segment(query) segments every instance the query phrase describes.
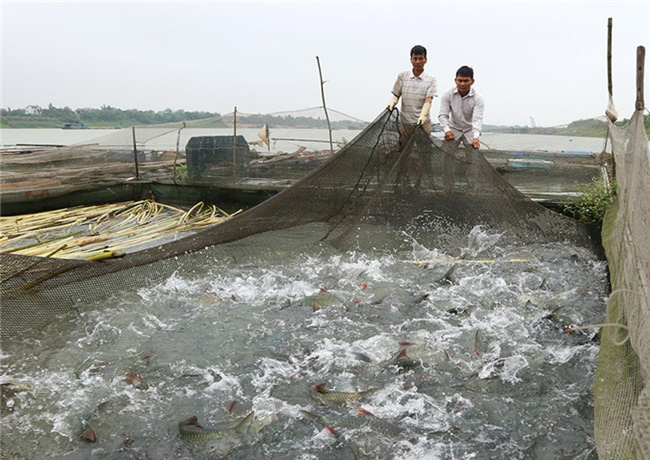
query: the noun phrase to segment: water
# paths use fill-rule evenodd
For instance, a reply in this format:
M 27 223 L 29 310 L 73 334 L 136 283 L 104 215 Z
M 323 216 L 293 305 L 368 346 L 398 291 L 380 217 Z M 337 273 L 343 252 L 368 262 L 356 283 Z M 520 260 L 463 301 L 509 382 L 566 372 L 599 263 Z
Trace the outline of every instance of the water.
M 504 150 L 528 150 L 553 152 L 578 151 L 600 153 L 606 144 L 603 138 L 593 138 L 526 134 L 484 133 L 481 138 L 485 148 Z M 117 133 L 121 130 L 85 129 L 79 130 L 45 129 L 1 129 L 0 134 L 0 145 L 4 147 L 19 144 L 56 144 L 65 145 L 84 142 L 100 137 Z M 286 141 L 272 139 L 279 138 L 330 140 L 328 131 L 323 129 L 271 129 L 271 150 L 291 152 L 302 146 L 312 150 L 325 150 L 329 148 L 328 143 L 322 142 Z M 180 145 L 183 149 L 191 136 L 218 135 L 233 135 L 232 128 L 220 128 L 208 129 L 188 128 L 181 131 Z M 174 131 L 153 140 L 146 144 L 154 149 L 175 149 L 178 131 Z M 356 130 L 333 130 L 332 134 L 334 143 L 348 141 L 352 140 L 360 131 Z M 238 135 L 243 135 L 248 142 L 258 140 L 259 129 L 237 129 Z M 130 145 L 130 129 L 123 130 L 125 137 L 121 142 L 125 145 Z M 256 148 L 264 153 L 266 146 Z M 434 133 L 440 137 L 442 133 Z
M 337 252 L 327 245 L 309 246 L 311 232 L 324 230 L 316 224 L 271 235 L 261 235 L 196 254 L 163 283 L 120 293 L 106 301 L 84 305 L 51 323 L 45 331 L 29 334 L 3 344 L 3 379 L 29 384 L 32 390 L 13 393 L 2 408 L 2 439 L 6 457 L 38 459 L 213 458 L 219 453 L 231 458 L 314 459 L 353 458 L 400 459 L 596 458 L 592 428 L 593 415 L 592 390 L 598 341 L 594 330 L 579 331 L 571 327 L 602 322 L 608 290 L 605 263 L 587 250 L 565 244 L 511 245 L 499 235 L 476 227 L 468 237 L 467 254 L 477 262 L 453 261 L 442 248 L 427 247 L 405 236 L 401 250 Z M 337 391 L 377 390 L 359 405 L 401 430 L 396 438 L 366 429 L 336 429 L 337 437 L 321 425 L 300 415 L 299 410 L 333 415 L 356 414 L 355 407 L 324 407 L 312 395 L 312 386 L 319 383 Z M 272 415 L 277 419 L 261 431 L 258 439 L 219 451 L 185 444 L 179 438 L 178 423 L 194 414 L 205 425 L 245 415 L 252 409 L 259 418 Z M 402 369 L 391 362 L 403 347 L 418 366 Z M 87 419 L 97 435 L 96 444 L 81 440 L 82 419 Z M 139 388 L 125 380 L 135 372 L 147 383 Z
M 0 133 L 2 138 L 0 143 L 2 147 L 13 146 L 17 144 L 43 144 L 66 145 L 91 142 L 102 138 L 115 139 L 114 145 L 132 146 L 132 134 L 130 129 L 119 130 L 115 129 L 91 129 L 73 130 L 51 129 L 2 129 Z M 329 150 L 329 134 L 327 130 L 321 129 L 271 129 L 271 150 L 276 152 L 281 151 L 292 152 L 302 146 L 312 150 Z M 181 130 L 179 146 L 183 150 L 190 138 L 196 136 L 234 135 L 232 128 L 187 128 Z M 175 150 L 178 136 L 178 129 L 173 129 L 167 133 L 154 138 L 146 143 L 147 148 L 158 150 Z M 339 148 L 336 143 L 349 141 L 361 132 L 357 130 L 332 130 L 332 136 L 335 149 Z M 261 129 L 239 128 L 236 134 L 244 136 L 248 142 L 259 140 L 258 133 Z M 273 140 L 277 138 L 321 140 L 318 142 Z M 154 131 L 154 128 L 138 130 L 137 135 L 146 136 L 145 131 Z M 267 145 L 255 147 L 258 151 L 263 152 L 267 151 Z

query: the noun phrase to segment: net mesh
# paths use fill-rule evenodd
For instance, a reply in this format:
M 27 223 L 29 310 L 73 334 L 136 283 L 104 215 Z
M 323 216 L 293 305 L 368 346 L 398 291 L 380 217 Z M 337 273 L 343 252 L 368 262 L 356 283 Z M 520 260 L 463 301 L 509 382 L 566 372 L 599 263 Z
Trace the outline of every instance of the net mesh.
M 136 126 L 111 131 L 94 139 L 64 147 L 34 147 L 26 153 L 2 154 L 2 170 L 0 176 L 0 188 L 3 205 L 47 197 L 63 195 L 78 191 L 90 190 L 122 183 L 135 179 L 154 181 L 166 180 L 175 181 L 178 176 L 178 170 L 185 162 L 180 146 L 181 134 L 189 128 L 199 128 L 209 126 L 221 118 L 210 118 L 200 120 L 154 125 Z
M 560 215 L 530 200 L 502 178 L 478 151 L 433 139 L 418 127 L 409 137 L 400 132 L 399 111 L 383 112 L 359 135 L 317 169 L 307 174 L 294 185 L 253 208 L 221 224 L 177 241 L 129 254 L 122 258 L 95 262 L 41 258 L 1 254 L 2 336 L 7 337 L 44 323 L 53 315 L 64 312 L 80 303 L 109 295 L 121 287 L 128 288 L 140 283 L 154 282 L 191 260 L 191 254 L 211 246 L 218 253 L 220 244 L 260 234 L 256 241 L 262 252 L 275 245 L 287 245 L 287 240 L 276 236 L 277 231 L 317 223 L 311 238 L 314 244 L 324 241 L 342 249 L 357 248 L 395 248 L 405 245 L 405 234 L 458 254 L 469 231 L 477 225 L 489 227 L 516 242 L 570 241 L 590 247 L 593 243 L 587 231 L 576 221 Z
M 606 459 L 635 458 L 650 458 L 650 392 L 647 385 L 650 369 L 650 243 L 650 200 L 650 155 L 642 111 L 638 109 L 627 125 L 619 128 L 610 122 L 609 131 L 612 142 L 616 168 L 617 190 L 617 202 L 610 208 L 604 221 L 602 238 L 609 265 L 612 290 L 608 307 L 606 325 L 602 331 L 602 341 L 598 362 L 594 392 L 595 404 L 595 433 L 599 458 Z
M 144 196 L 125 192 L 137 178 L 139 184 L 175 184 L 219 187 L 230 190 L 252 190 L 273 193 L 286 187 L 329 160 L 334 150 L 347 142 L 344 137 L 336 145 L 318 144 L 320 151 L 300 145 L 309 139 L 286 138 L 289 142 L 273 139 L 274 152 L 258 150 L 252 138 L 265 138 L 270 148 L 267 130 L 240 129 L 235 137 L 230 129 L 218 131 L 229 135 L 215 136 L 215 124 L 223 125 L 224 118 L 210 118 L 176 123 L 139 126 L 107 131 L 105 135 L 64 147 L 7 148 L 2 151 L 0 175 L 0 211 L 2 215 L 23 214 L 27 203 L 30 210 L 57 209 L 76 199 L 78 203 L 87 191 L 94 192 L 95 202 L 110 200 L 110 196 L 100 193 L 111 186 L 136 200 Z M 576 184 L 588 184 L 600 174 L 601 159 L 594 153 L 583 151 L 520 151 L 487 149 L 482 152 L 493 167 L 511 184 L 521 191 L 537 200 L 559 200 L 576 191 Z M 95 133 L 95 129 L 75 134 Z M 312 133 L 307 137 L 319 136 Z

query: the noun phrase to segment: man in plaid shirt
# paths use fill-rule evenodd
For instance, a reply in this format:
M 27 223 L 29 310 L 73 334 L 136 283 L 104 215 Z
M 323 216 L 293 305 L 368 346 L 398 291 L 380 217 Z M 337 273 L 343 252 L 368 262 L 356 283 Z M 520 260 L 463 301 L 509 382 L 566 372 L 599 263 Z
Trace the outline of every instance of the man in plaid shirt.
M 429 114 L 433 98 L 437 93 L 436 78 L 424 72 L 424 67 L 427 61 L 427 49 L 419 44 L 411 48 L 410 59 L 413 69 L 399 73 L 392 90 L 392 97 L 387 109 L 392 112 L 400 97 L 402 98 L 401 111 L 401 126 L 408 132 L 412 132 L 417 125 L 422 125 L 427 134 L 431 134 L 431 122 Z

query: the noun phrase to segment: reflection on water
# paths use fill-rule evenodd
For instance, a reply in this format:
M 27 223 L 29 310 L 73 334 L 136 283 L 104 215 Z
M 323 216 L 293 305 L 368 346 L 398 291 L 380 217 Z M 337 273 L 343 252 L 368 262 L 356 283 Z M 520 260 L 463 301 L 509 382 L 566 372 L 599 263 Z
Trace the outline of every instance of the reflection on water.
M 253 238 L 203 252 L 162 284 L 119 293 L 105 302 L 78 306 L 78 311 L 57 319 L 45 330 L 3 344 L 3 381 L 19 382 L 30 389 L 11 392 L 2 407 L 2 442 L 7 458 L 105 459 L 138 458 L 212 458 L 219 453 L 233 459 L 256 458 L 292 459 L 371 458 L 417 459 L 430 458 L 594 458 L 592 390 L 598 339 L 593 330 L 578 331 L 575 326 L 602 322 L 607 292 L 605 264 L 589 251 L 559 243 L 513 247 L 497 235 L 475 229 L 464 252 L 470 260 L 456 260 L 439 249 L 406 239 L 411 249 L 378 253 L 338 252 L 326 246 L 276 252 L 268 250 L 261 256 Z M 206 427 L 241 418 L 252 410 L 259 421 L 273 415 L 273 420 L 258 436 L 230 445 L 191 445 L 180 441 L 178 423 L 195 414 Z M 315 384 L 344 393 L 376 388 L 354 405 L 324 404 L 312 391 Z M 396 430 L 380 430 L 357 411 L 360 406 Z M 298 411 L 313 412 L 334 421 L 332 430 Z M 89 425 L 97 435 L 95 444 L 82 439 L 80 435 Z

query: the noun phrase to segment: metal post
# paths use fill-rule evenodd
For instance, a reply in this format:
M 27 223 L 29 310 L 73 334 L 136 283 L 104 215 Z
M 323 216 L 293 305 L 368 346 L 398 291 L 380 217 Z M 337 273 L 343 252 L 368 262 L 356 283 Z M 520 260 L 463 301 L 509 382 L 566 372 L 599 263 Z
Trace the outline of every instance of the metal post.
M 139 181 L 139 170 L 137 152 L 137 144 L 136 139 L 135 126 L 132 126 L 133 147 L 134 156 L 135 170 L 135 179 Z
M 636 93 L 636 102 L 635 106 L 636 110 L 643 111 L 644 107 L 644 73 L 645 51 L 645 46 L 637 46 L 637 70 Z
M 236 176 L 237 172 L 237 161 L 236 163 L 237 156 L 236 152 L 237 136 L 237 108 L 235 105 L 233 115 L 234 132 L 233 139 L 233 176 L 237 177 Z
M 332 131 L 326 105 L 324 93 L 324 83 L 322 77 L 321 67 L 318 55 L 316 57 L 318 67 L 321 86 L 321 93 L 322 97 L 323 105 L 328 126 L 329 133 L 329 137 L 330 149 L 333 154 Z

